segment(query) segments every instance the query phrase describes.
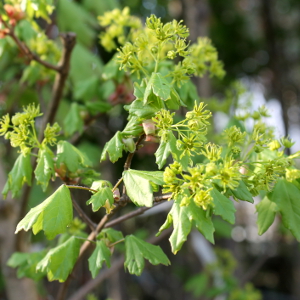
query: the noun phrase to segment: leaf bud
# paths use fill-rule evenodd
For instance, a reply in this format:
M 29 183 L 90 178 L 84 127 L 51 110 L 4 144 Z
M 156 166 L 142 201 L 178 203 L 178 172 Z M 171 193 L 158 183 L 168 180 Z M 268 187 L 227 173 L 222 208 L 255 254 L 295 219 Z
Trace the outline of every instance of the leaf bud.
M 133 139 L 134 138 L 128 138 L 126 139 L 122 139 L 123 144 L 125 145 L 125 149 L 131 153 L 134 153 L 136 149 L 135 143 Z
M 142 124 L 143 126 L 144 131 L 146 135 L 154 135 L 156 130 L 155 122 L 150 119 L 146 120 L 144 120 Z
M 116 201 L 120 200 L 120 192 L 118 188 L 116 188 L 113 192 L 113 196 Z

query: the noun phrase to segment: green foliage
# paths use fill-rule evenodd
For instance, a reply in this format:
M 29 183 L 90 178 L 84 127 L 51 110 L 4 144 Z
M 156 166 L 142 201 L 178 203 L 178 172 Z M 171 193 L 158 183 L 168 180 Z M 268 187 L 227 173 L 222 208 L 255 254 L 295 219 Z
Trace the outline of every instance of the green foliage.
M 293 142 L 286 138 L 276 139 L 272 129 L 262 122 L 269 114 L 264 106 L 254 112 L 232 117 L 228 125 L 217 139 L 211 136 L 211 109 L 219 106 L 214 99 L 208 104 L 198 96 L 190 77 L 208 75 L 212 77 L 222 78 L 226 74 L 218 57 L 217 51 L 208 38 L 200 38 L 193 44 L 188 41 L 189 30 L 181 21 L 163 22 L 153 14 L 147 19 L 144 27 L 138 18 L 130 16 L 129 8 L 115 9 L 97 18 L 101 26 L 100 43 L 107 51 L 116 51 L 105 66 L 89 49 L 95 37 L 98 24 L 91 10 L 106 11 L 109 4 L 86 0 L 80 5 L 75 1 L 59 0 L 57 16 L 59 29 L 76 31 L 79 42 L 73 50 L 70 65 L 70 79 L 65 86 L 63 105 L 70 105 L 67 115 L 60 106 L 58 121 L 63 118 L 64 138 L 57 122 L 48 126 L 41 133 L 36 119 L 42 116 L 39 106 L 31 100 L 15 116 L 3 115 L 0 121 L 0 135 L 9 140 L 12 147 L 18 147 L 20 154 L 14 164 L 2 193 L 6 197 L 9 191 L 16 197 L 25 183 L 32 185 L 32 174 L 45 193 L 51 179 L 58 177 L 64 182 L 55 192 L 40 204 L 30 210 L 17 226 L 16 232 L 32 229 L 34 235 L 43 230 L 48 239 L 53 239 L 60 234 L 58 245 L 47 252 L 29 253 L 15 253 L 8 262 L 10 266 L 18 268 L 18 275 L 38 279 L 47 274 L 49 280 L 65 281 L 72 271 L 80 252 L 81 240 L 87 237 L 84 226 L 77 218 L 73 219 L 73 207 L 69 187 L 87 190 L 93 194 L 85 204 L 91 204 L 93 213 L 102 207 L 106 208 L 106 215 L 93 231 L 96 247 L 89 259 L 89 268 L 94 279 L 104 263 L 110 268 L 110 259 L 115 245 L 125 241 L 125 247 L 116 247 L 116 251 L 125 252 L 125 266 L 131 274 L 140 275 L 143 271 L 146 259 L 151 263 L 169 265 L 169 260 L 160 247 L 152 245 L 133 235 L 127 235 L 124 240 L 122 232 L 105 227 L 105 222 L 118 210 L 129 203 L 133 206 L 151 207 L 162 199 L 154 194 L 161 189 L 164 199 L 173 200 L 172 207 L 158 233 L 173 226 L 170 242 L 174 255 L 180 250 L 194 226 L 209 242 L 214 243 L 214 224 L 212 220 L 215 214 L 231 224 L 235 224 L 235 212 L 234 201 L 245 201 L 253 203 L 253 197 L 262 194 L 266 197 L 257 205 L 259 234 L 263 234 L 272 224 L 277 213 L 281 213 L 283 225 L 300 241 L 300 235 L 296 225 L 300 223 L 299 186 L 300 171 L 293 166 L 295 160 L 300 154 L 284 155 L 284 149 L 292 146 Z M 124 171 L 115 185 L 105 180 L 92 168 L 90 158 L 66 139 L 83 134 L 84 125 L 90 124 L 101 113 L 118 114 L 122 107 L 113 102 L 122 103 L 128 114 L 127 121 L 122 131 L 118 128 L 110 140 L 106 141 L 100 158 L 101 162 L 108 158 L 112 164 L 127 156 Z M 14 28 L 16 37 L 25 43 L 42 60 L 56 65 L 61 56 L 60 45 L 49 39 L 33 19 L 41 17 L 47 21 L 53 6 L 52 0 L 35 1 L 22 1 L 22 9 L 26 13 Z M 234 269 L 231 257 L 223 257 L 226 262 L 222 269 L 229 277 L 221 289 L 207 290 L 215 265 L 186 285 L 189 290 L 194 289 L 197 296 L 204 295 L 209 298 L 224 292 L 231 299 L 243 299 L 241 291 L 230 274 Z M 40 86 L 53 81 L 55 72 L 31 57 L 22 74 L 21 82 L 27 82 L 29 86 Z M 157 168 L 148 171 L 132 169 L 131 162 L 135 153 L 149 141 L 158 143 L 155 153 Z M 235 107 L 242 90 L 241 85 L 233 84 L 225 93 L 225 101 L 220 109 L 228 113 L 232 99 Z M 18 56 L 12 38 L 0 43 L 0 56 L 2 60 Z M 260 295 L 247 285 L 247 299 L 260 299 Z M 244 122 L 251 120 L 253 127 L 246 130 Z M 86 136 L 99 138 L 91 131 Z M 123 182 L 123 191 L 120 196 L 119 185 Z M 8 15 L 3 12 L 3 20 L 8 20 Z M 21 2 L 16 0 L 9 3 L 17 4 Z M 6 32 L 0 27 L 1 35 Z
M 16 233 L 23 229 L 27 232 L 31 227 L 35 235 L 40 231 L 43 230 L 46 235 L 48 239 L 53 239 L 57 235 L 65 232 L 68 225 L 72 222 L 73 216 L 72 202 L 69 190 L 65 185 L 61 185 L 54 193 L 40 204 L 30 210 L 27 214 L 18 224 L 16 229 Z
M 18 268 L 17 274 L 18 278 L 26 277 L 31 278 L 34 280 L 38 280 L 44 277 L 47 274 L 44 272 L 36 272 L 36 267 L 39 262 L 46 254 L 46 250 L 41 250 L 43 251 L 28 253 L 16 252 L 11 256 L 7 262 L 7 265 L 13 268 Z
M 30 155 L 25 156 L 22 154 L 20 154 L 15 162 L 13 167 L 12 169 L 8 175 L 8 179 L 2 192 L 2 193 L 5 198 L 10 190 L 12 192 L 12 196 L 13 198 L 17 196 L 22 187 L 25 182 L 29 185 L 31 185 L 32 169 L 30 162 Z
M 127 268 L 130 274 L 134 274 L 138 276 L 141 275 L 145 263 L 143 259 L 147 259 L 150 263 L 154 265 L 161 264 L 168 265 L 170 264 L 169 260 L 162 250 L 159 246 L 155 246 L 144 241 L 140 239 L 133 235 L 125 236 L 125 248 L 126 246 L 125 262 L 124 266 Z
M 97 241 L 95 250 L 94 251 L 90 257 L 88 261 L 89 261 L 89 268 L 92 274 L 92 277 L 95 278 L 97 274 L 102 267 L 103 262 L 106 262 L 107 266 L 110 267 L 110 261 L 111 253 L 109 249 L 104 242 L 105 241 Z
M 47 272 L 47 276 L 49 281 L 57 280 L 61 282 L 64 282 L 69 274 L 72 270 L 79 254 L 80 249 L 81 241 L 75 237 L 71 237 L 60 245 L 54 248 L 50 249 L 44 258 L 37 264 L 36 269 L 39 272 Z

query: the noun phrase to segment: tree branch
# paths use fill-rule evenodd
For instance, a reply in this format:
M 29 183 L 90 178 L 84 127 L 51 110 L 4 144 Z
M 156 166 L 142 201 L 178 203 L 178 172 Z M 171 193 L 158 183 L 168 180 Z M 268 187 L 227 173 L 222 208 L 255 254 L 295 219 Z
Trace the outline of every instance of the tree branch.
M 72 203 L 75 209 L 84 222 L 89 226 L 92 231 L 94 231 L 98 225 L 93 222 L 92 221 L 81 208 L 73 197 L 72 198 Z
M 62 57 L 56 69 L 57 73 L 54 84 L 52 92 L 52 98 L 49 106 L 43 118 L 42 125 L 40 129 L 39 136 L 39 142 L 41 143 L 44 137 L 44 131 L 48 123 L 53 123 L 59 104 L 68 75 L 70 67 L 70 61 L 71 53 L 75 45 L 76 41 L 76 35 L 73 33 L 66 33 L 61 35 L 64 47 Z M 26 185 L 21 199 L 21 208 L 19 213 L 18 220 L 21 220 L 24 216 L 27 210 L 27 209 L 31 187 Z M 19 252 L 22 248 L 23 234 L 18 234 L 16 241 L 16 247 Z M 28 48 L 25 44 L 21 42 L 16 38 L 15 42 L 20 42 L 21 47 L 25 47 L 24 49 Z M 34 171 L 36 164 L 36 159 L 32 166 Z M 28 49 L 31 53 L 33 52 Z
M 31 61 L 33 60 L 39 63 L 49 69 L 51 69 L 57 72 L 60 72 L 60 66 L 57 66 L 43 60 L 36 54 L 31 51 L 28 46 L 17 37 L 14 32 L 14 28 L 8 25 L 7 22 L 2 19 L 1 18 L 1 22 L 4 26 L 6 28 L 9 30 L 7 34 L 8 35 L 13 39 L 19 48 L 22 53 Z

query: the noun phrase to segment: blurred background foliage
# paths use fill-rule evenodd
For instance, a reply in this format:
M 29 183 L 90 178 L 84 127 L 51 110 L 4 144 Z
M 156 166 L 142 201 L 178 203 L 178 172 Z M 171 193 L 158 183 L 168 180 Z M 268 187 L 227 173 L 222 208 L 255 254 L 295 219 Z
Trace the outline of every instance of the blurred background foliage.
M 208 36 L 217 48 L 227 74 L 223 80 L 212 80 L 206 77 L 195 81 L 199 95 L 215 113 L 213 133 L 238 122 L 233 116 L 238 108 L 244 105 L 249 111 L 264 103 L 271 108 L 271 113 L 275 118 L 275 124 L 280 127 L 279 135 L 289 135 L 296 141 L 295 150 L 299 150 L 300 114 L 299 96 L 300 58 L 300 2 L 296 0 L 136 0 L 129 1 L 119 0 L 103 1 L 99 0 L 56 0 L 55 9 L 48 22 L 40 18 L 36 19 L 42 30 L 33 30 L 27 21 L 21 22 L 17 29 L 22 37 L 34 51 L 51 62 L 57 63 L 60 57 L 60 48 L 56 42 L 60 32 L 71 31 L 77 33 L 77 44 L 72 55 L 70 75 L 57 116 L 57 121 L 63 128 L 63 134 L 89 157 L 97 171 L 101 172 L 102 178 L 115 182 L 122 171 L 124 160 L 113 165 L 108 162 L 99 163 L 102 147 L 116 131 L 123 129 L 127 116 L 122 106 L 131 101 L 133 89 L 131 79 L 111 60 L 116 52 L 106 52 L 99 42 L 99 36 L 103 29 L 96 18 L 106 11 L 129 6 L 132 14 L 141 18 L 144 22 L 147 16 L 154 14 L 166 21 L 183 19 L 190 29 L 191 40 L 195 41 L 198 36 Z M 255 207 L 247 203 L 238 203 L 237 224 L 233 227 L 216 218 L 216 245 L 230 250 L 230 254 L 224 250 L 214 255 L 220 258 L 225 281 L 215 285 L 215 265 L 207 262 L 203 257 L 205 250 L 199 255 L 196 247 L 205 247 L 192 238 L 177 256 L 172 255 L 167 240 L 161 243 L 172 263 L 171 267 L 149 266 L 139 278 L 120 271 L 98 288 L 88 299 L 226 299 L 217 297 L 219 290 L 226 291 L 232 300 L 245 299 L 285 300 L 300 299 L 300 264 L 299 245 L 280 225 L 280 220 L 263 237 L 258 237 L 255 222 Z M 28 63 L 20 54 L 15 44 L 9 39 L 0 39 L 0 114 L 19 112 L 23 105 L 34 102 L 39 103 L 44 112 L 50 99 L 54 73 L 34 62 Z M 166 210 L 129 220 L 121 224 L 123 233 L 129 233 L 142 227 L 141 235 L 153 235 L 165 218 Z M 134 160 L 132 168 L 149 169 L 155 166 L 153 154 L 157 145 L 149 143 Z M 16 156 L 5 139 L 0 146 L 1 165 L 8 172 Z M 35 206 L 45 198 L 40 188 L 36 186 L 31 191 L 30 207 Z M 82 274 L 72 288 L 74 289 L 90 279 L 86 265 L 81 265 Z M 40 287 L 44 295 L 56 289 L 56 283 Z M 44 241 L 41 234 L 31 238 L 36 248 Z M 76 195 L 84 204 L 89 196 L 79 190 Z M 0 280 L 1 299 L 5 299 L 5 282 Z M 81 206 L 97 222 L 99 215 L 91 213 L 86 205 Z M 197 98 L 194 90 L 182 91 L 190 94 L 191 99 Z M 262 299 L 254 287 L 262 293 Z M 254 285 L 245 285 L 250 280 Z M 214 250 L 208 245 L 208 252 Z M 49 187 L 48 194 L 54 191 Z

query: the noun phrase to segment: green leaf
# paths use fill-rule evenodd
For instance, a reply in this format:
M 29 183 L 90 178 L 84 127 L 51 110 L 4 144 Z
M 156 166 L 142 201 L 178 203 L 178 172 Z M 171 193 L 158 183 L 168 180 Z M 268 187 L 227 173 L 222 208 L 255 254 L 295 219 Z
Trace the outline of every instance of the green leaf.
M 15 198 L 25 182 L 30 186 L 31 186 L 32 174 L 32 169 L 30 161 L 30 155 L 24 156 L 20 154 L 15 162 L 13 167 L 11 171 L 9 172 L 7 181 L 5 186 L 2 192 L 4 199 L 7 195 L 9 191 L 9 189 L 12 193 L 12 197 Z
M 138 276 L 142 273 L 145 264 L 144 259 L 147 259 L 151 264 L 156 265 L 161 264 L 165 265 L 169 265 L 170 261 L 159 246 L 156 246 L 146 242 L 138 238 L 133 235 L 125 236 L 125 245 L 126 249 L 124 266 L 127 268 L 130 274 L 134 274 Z
M 91 164 L 87 157 L 75 147 L 73 145 L 66 141 L 60 141 L 57 146 L 57 159 L 56 164 L 58 168 L 59 168 L 61 164 L 65 164 L 69 171 L 71 172 L 75 172 L 82 166 L 87 167 L 91 165 Z
M 78 104 L 74 102 L 71 106 L 70 109 L 64 119 L 64 132 L 66 136 L 69 136 L 76 132 L 82 133 L 84 125 L 84 124 L 83 120 L 80 114 L 80 108 Z
M 116 230 L 111 228 L 106 228 L 102 230 L 98 236 L 98 238 L 106 238 L 112 243 L 113 243 L 120 240 L 124 238 L 124 237 L 121 231 Z
M 78 257 L 81 243 L 81 241 L 75 237 L 72 237 L 60 245 L 56 247 L 49 250 L 47 254 L 38 264 L 36 268 L 36 271 L 47 272 L 48 281 L 59 280 L 60 283 L 65 281 L 72 270 Z
M 125 171 L 128 172 L 131 174 L 141 177 L 150 181 L 158 185 L 162 185 L 165 184 L 164 179 L 163 181 L 163 176 L 164 172 L 162 171 L 144 171 L 129 169 L 131 170 Z
M 109 269 L 111 265 L 110 262 L 111 253 L 109 249 L 104 242 L 105 241 L 97 241 L 95 250 L 94 251 L 88 260 L 89 262 L 89 269 L 92 273 L 92 277 L 95 278 L 99 271 L 102 267 L 103 262 L 105 261 Z
M 101 207 L 105 207 L 107 213 L 111 213 L 110 212 L 113 207 L 114 199 L 112 190 L 108 187 L 103 187 L 105 188 L 102 188 L 96 193 L 87 201 L 87 205 L 90 204 L 92 204 L 92 209 L 94 212 L 99 210 Z
M 266 232 L 269 227 L 273 224 L 275 217 L 276 213 L 278 210 L 277 204 L 269 199 L 266 195 L 258 205 L 257 203 L 256 208 L 258 215 L 257 221 L 258 229 L 258 234 L 261 235 Z
M 151 207 L 153 204 L 153 191 L 150 183 L 148 179 L 146 179 L 134 170 L 123 171 L 123 177 L 124 183 L 126 187 L 126 191 L 131 200 L 137 205 L 140 206 L 144 206 Z
M 89 13 L 85 11 L 83 7 L 75 2 L 66 0 L 59 0 L 56 17 L 59 28 L 60 31 L 64 32 L 71 31 L 76 33 L 79 42 L 87 46 L 91 46 L 96 36 L 96 32 L 93 27 L 97 26 L 97 22 L 94 16 Z M 76 22 L 73 21 L 76 20 Z
M 45 276 L 47 274 L 44 272 L 36 272 L 36 267 L 38 263 L 46 254 L 46 250 L 43 250 L 43 251 L 28 253 L 14 252 L 7 262 L 7 265 L 13 268 L 18 268 L 17 273 L 17 277 L 19 278 L 26 277 L 30 278 L 34 280 L 38 280 Z
M 37 184 L 41 185 L 44 192 L 46 191 L 49 181 L 49 180 L 55 176 L 55 171 L 53 158 L 54 156 L 52 152 L 49 148 L 45 148 L 47 149 L 40 149 L 38 154 L 37 165 L 35 171 L 34 171 L 37 182 Z
M 130 115 L 137 116 L 138 118 L 149 119 L 153 117 L 157 111 L 164 107 L 157 101 L 149 103 L 144 105 L 142 101 L 138 99 L 136 99 L 130 105 L 126 105 L 125 104 L 124 109 L 128 111 Z
M 234 190 L 231 190 L 232 194 L 237 198 L 241 200 L 251 202 L 249 203 L 254 203 L 254 201 L 252 197 L 252 195 L 249 191 L 245 183 L 241 180 L 238 187 Z
M 164 230 L 170 227 L 173 222 L 174 229 L 169 240 L 170 240 L 172 251 L 175 255 L 179 251 L 186 240 L 191 230 L 193 223 L 199 231 L 204 235 L 204 237 L 212 243 L 214 243 L 214 236 L 213 238 L 214 227 L 212 222 L 210 218 L 206 216 L 206 212 L 201 208 L 195 205 L 193 199 L 188 206 L 180 206 L 181 197 L 174 202 L 171 210 L 168 215 L 166 221 L 159 230 L 159 234 Z
M 83 100 L 87 102 L 93 98 L 97 93 L 97 92 L 99 85 L 99 80 L 98 76 L 94 75 L 89 77 L 84 80 L 82 80 L 75 85 L 74 90 L 74 98 L 77 100 Z
M 141 119 L 135 116 L 131 116 L 126 126 L 122 132 L 123 135 L 126 136 L 138 136 L 142 134 L 143 132 L 142 122 L 139 120 Z
M 40 231 L 43 230 L 48 239 L 52 239 L 58 234 L 62 233 L 66 231 L 67 227 L 72 221 L 73 217 L 73 213 L 72 202 L 69 190 L 65 185 L 61 185 L 53 194 L 40 204 L 30 210 L 27 214 L 18 224 L 16 229 L 16 233 L 23 229 L 27 232 L 31 227 L 35 235 Z
M 214 188 L 210 193 L 213 198 L 214 205 L 215 205 L 214 209 L 214 213 L 221 216 L 224 220 L 230 222 L 228 223 L 234 224 L 235 222 L 235 212 L 236 210 L 232 201 L 219 192 L 218 190 Z
M 277 182 L 271 195 L 270 200 L 276 203 L 280 212 L 282 216 L 282 221 L 285 227 L 290 230 L 297 240 L 300 241 L 300 234 L 299 230 L 300 218 L 300 201 L 299 203 L 300 195 L 300 191 L 294 184 L 283 179 L 282 179 Z
M 122 140 L 123 137 L 121 132 L 117 131 L 113 138 L 108 142 L 106 143 L 102 152 L 100 162 L 105 160 L 106 158 L 106 152 L 107 154 L 108 152 L 110 161 L 114 163 L 115 162 L 121 157 L 122 157 L 122 153 L 125 148 L 123 143 Z
M 78 43 L 77 43 L 74 48 L 72 52 L 71 60 L 70 73 L 70 79 L 72 80 L 73 86 L 82 85 L 82 81 L 84 81 L 88 78 L 95 77 L 100 78 L 102 73 L 102 63 L 99 57 L 93 54 L 90 50 Z
M 169 139 L 168 137 L 167 141 L 161 141 L 160 145 L 156 152 L 155 151 L 156 161 L 159 169 L 160 169 L 165 165 L 166 161 L 170 154 L 172 154 L 172 149 L 176 148 L 176 139 L 172 132 L 170 132 L 168 133 Z
M 171 84 L 159 73 L 152 73 L 144 93 L 143 102 L 145 105 L 148 101 L 148 98 L 151 93 L 151 91 L 162 100 L 166 100 L 170 98 L 171 86 Z

